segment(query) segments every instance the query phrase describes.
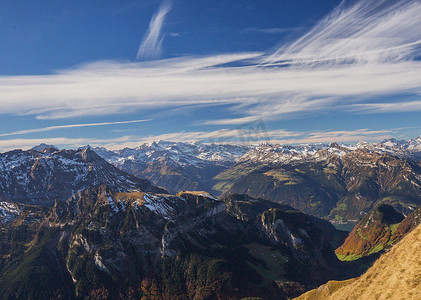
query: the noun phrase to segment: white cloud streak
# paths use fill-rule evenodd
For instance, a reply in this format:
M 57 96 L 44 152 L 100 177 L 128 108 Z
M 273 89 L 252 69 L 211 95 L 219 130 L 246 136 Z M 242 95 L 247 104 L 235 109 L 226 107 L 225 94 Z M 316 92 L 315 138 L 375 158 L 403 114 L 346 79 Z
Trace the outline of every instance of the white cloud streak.
M 130 142 L 129 147 L 134 147 L 138 146 L 139 141 L 146 142 L 151 142 L 160 140 L 177 141 L 195 141 L 210 142 L 217 141 L 219 137 L 223 140 L 221 143 L 228 143 L 237 144 L 244 143 L 259 144 L 264 142 L 268 142 L 274 144 L 305 144 L 326 143 L 337 142 L 341 143 L 361 141 L 379 141 L 391 137 L 398 132 L 399 129 L 378 130 L 362 129 L 337 131 L 333 130 L 327 131 L 304 131 L 306 132 L 283 130 L 285 129 L 270 130 L 265 133 L 270 139 L 258 139 L 260 134 L 251 133 L 246 130 L 242 132 L 237 129 L 226 129 L 209 132 L 200 131 L 186 132 L 186 131 L 147 137 L 135 142 Z M 110 145 L 111 148 L 116 148 L 116 145 Z M 227 142 L 223 138 L 227 138 Z M 233 138 L 238 140 L 233 140 Z
M 33 138 L 25 139 L 25 138 L 2 140 L 0 140 L 0 150 L 5 151 L 16 149 L 28 149 L 33 147 L 42 143 L 50 144 L 56 146 L 70 148 L 76 148 L 90 144 L 95 145 L 104 145 L 110 143 L 114 144 L 119 143 L 124 144 L 122 143 L 128 142 L 133 138 L 129 136 L 124 136 L 117 139 L 106 139 L 84 138 L 69 138 L 65 137 L 47 138 L 39 138 L 41 139 Z
M 341 109 L 355 109 L 357 105 L 373 102 L 380 97 L 406 93 L 415 95 L 421 93 L 421 61 L 414 58 L 421 55 L 421 1 L 398 1 L 362 1 L 352 6 L 342 5 L 303 37 L 271 54 L 257 53 L 240 53 L 199 57 L 190 57 L 134 63 L 100 62 L 46 76 L 0 76 L 0 114 L 26 114 L 35 115 L 40 119 L 52 119 L 132 112 L 138 109 L 165 109 L 184 106 L 231 105 L 236 116 L 220 120 L 207 121 L 207 124 L 225 125 L 246 123 L 259 118 L 270 120 L 286 114 Z M 164 18 L 169 9 L 164 3 L 153 23 L 154 32 L 159 34 Z M 418 102 L 407 102 L 407 109 L 421 110 Z M 390 106 L 388 110 L 399 109 L 397 105 Z M 239 61 L 246 62 L 237 67 L 233 66 Z
M 0 140 L 0 150 L 5 151 L 19 148 L 24 149 L 28 149 L 41 143 L 51 144 L 59 147 L 76 148 L 89 144 L 94 147 L 101 146 L 111 150 L 118 150 L 126 147 L 133 148 L 137 147 L 144 143 L 149 143 L 154 141 L 163 140 L 178 142 L 186 142 L 201 141 L 205 143 L 218 142 L 218 138 L 223 139 L 218 143 L 228 144 L 259 144 L 264 142 L 268 142 L 274 144 L 302 144 L 338 142 L 347 143 L 359 141 L 369 141 L 374 142 L 389 138 L 395 134 L 401 129 L 380 130 L 361 129 L 345 131 L 313 131 L 304 132 L 292 131 L 281 129 L 267 131 L 266 134 L 271 139 L 258 139 L 259 134 L 257 136 L 245 130 L 241 132 L 237 129 L 225 129 L 212 131 L 208 132 L 204 131 L 184 131 L 153 136 L 144 137 L 130 136 L 125 136 L 115 139 L 77 138 L 68 138 L 64 137 L 41 139 L 16 139 Z M 238 139 L 240 135 L 242 139 Z
M 161 30 L 166 16 L 171 9 L 171 5 L 170 2 L 165 0 L 161 5 L 156 15 L 152 17 L 147 34 L 140 45 L 136 57 L 137 60 L 148 60 L 159 59 L 162 54 L 162 45 L 163 37 L 161 37 Z
M 417 0 L 380 0 L 376 1 L 360 1 L 349 7 L 348 1 L 342 2 L 329 16 L 324 19 L 305 35 L 289 45 L 282 46 L 265 61 L 269 63 L 294 64 L 313 64 L 322 62 L 331 64 L 384 63 L 399 62 L 410 59 L 419 54 L 421 39 L 420 33 L 421 25 L 420 19 L 414 16 L 421 14 L 421 3 Z
M 368 112 L 371 113 L 388 113 L 392 112 L 394 113 L 398 112 L 402 112 L 421 111 L 421 100 L 416 100 L 412 101 L 403 101 L 399 102 L 381 103 L 372 103 L 360 104 L 356 104 L 352 106 L 355 110 Z
M 41 128 L 22 130 L 6 133 L 0 134 L 0 137 L 10 136 L 17 135 L 21 135 L 30 133 L 34 133 L 45 132 L 55 130 L 72 128 L 91 127 L 99 126 L 114 125 L 128 124 L 144 122 L 151 121 L 149 120 L 133 120 L 129 121 L 125 121 L 109 122 L 96 123 L 74 124 L 62 125 L 56 126 L 52 126 Z
M 255 33 L 274 34 L 278 34 L 295 31 L 302 28 L 257 28 L 252 27 L 244 29 L 240 32 L 247 33 Z

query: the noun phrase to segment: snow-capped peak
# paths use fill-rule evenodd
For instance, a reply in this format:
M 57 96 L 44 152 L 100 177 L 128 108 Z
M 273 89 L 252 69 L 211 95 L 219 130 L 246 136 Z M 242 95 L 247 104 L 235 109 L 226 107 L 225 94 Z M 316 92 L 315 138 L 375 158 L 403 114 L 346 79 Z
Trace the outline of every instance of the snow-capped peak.
M 39 152 L 43 152 L 44 150 L 52 148 L 50 149 L 53 149 L 57 150 L 59 149 L 54 146 L 55 145 L 50 145 L 43 143 L 39 144 L 39 145 L 32 148 L 31 149 Z
M 115 164 L 120 164 L 127 160 L 140 163 L 148 163 L 156 161 L 169 160 L 176 164 L 183 165 L 187 164 L 192 165 L 203 165 L 212 162 L 224 164 L 227 163 L 235 163 L 237 159 L 246 153 L 250 148 L 249 146 L 212 144 L 210 145 L 197 142 L 172 142 L 160 140 L 156 142 L 145 143 L 135 148 L 126 148 L 116 151 L 105 151 L 101 148 L 94 149 L 100 156 Z

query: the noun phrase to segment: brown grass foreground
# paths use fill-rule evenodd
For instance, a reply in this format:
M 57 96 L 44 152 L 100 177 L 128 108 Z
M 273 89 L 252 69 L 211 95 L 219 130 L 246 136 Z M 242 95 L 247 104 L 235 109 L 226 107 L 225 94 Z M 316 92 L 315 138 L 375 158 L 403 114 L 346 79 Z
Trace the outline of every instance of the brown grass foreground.
M 366 300 L 375 299 L 421 299 L 421 225 L 420 225 L 392 248 L 391 251 L 381 256 L 367 272 L 358 278 L 342 281 L 331 281 L 321 286 L 302 295 L 295 299 L 302 300 L 315 300 L 320 299 L 327 300 L 336 299 L 341 300 L 362 299 Z

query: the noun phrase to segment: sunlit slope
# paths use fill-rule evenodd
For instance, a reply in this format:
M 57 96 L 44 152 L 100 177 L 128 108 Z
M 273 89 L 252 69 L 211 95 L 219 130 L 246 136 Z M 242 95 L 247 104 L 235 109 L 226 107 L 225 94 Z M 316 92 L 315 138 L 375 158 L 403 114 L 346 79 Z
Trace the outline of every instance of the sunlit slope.
M 372 299 L 421 299 L 421 224 L 413 231 L 391 249 L 391 251 L 381 256 L 380 258 L 365 274 L 358 278 L 340 282 L 336 281 L 331 281 L 315 290 L 310 291 L 295 299 L 338 299 L 342 300 L 347 299 L 363 299 L 367 300 Z

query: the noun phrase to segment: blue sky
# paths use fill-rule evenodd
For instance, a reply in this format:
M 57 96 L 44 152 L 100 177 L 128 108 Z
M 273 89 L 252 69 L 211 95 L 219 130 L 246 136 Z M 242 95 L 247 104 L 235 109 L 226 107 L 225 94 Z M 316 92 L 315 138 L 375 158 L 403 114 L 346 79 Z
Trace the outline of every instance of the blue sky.
M 161 139 L 183 141 L 191 140 L 212 141 L 216 136 L 227 142 L 240 142 L 238 130 L 246 130 L 263 122 L 267 131 L 264 138 L 275 143 L 294 143 L 376 141 L 389 137 L 408 138 L 421 134 L 421 61 L 421 1 L 413 1 L 289 1 L 177 0 L 169 1 L 5 1 L 0 6 L 0 150 L 30 147 L 41 142 L 52 143 L 61 148 L 85 145 L 103 145 L 113 149 L 136 146 L 144 142 Z M 250 139 L 259 141 L 259 136 Z

